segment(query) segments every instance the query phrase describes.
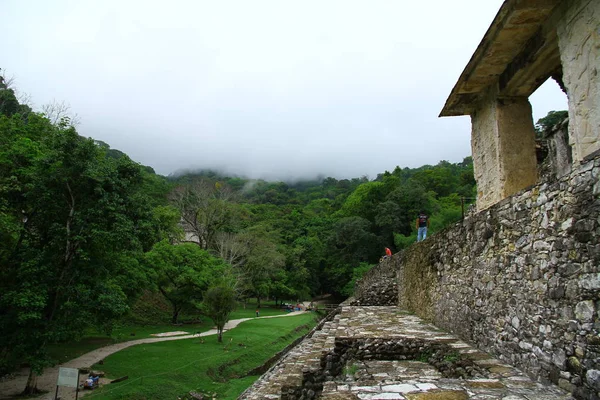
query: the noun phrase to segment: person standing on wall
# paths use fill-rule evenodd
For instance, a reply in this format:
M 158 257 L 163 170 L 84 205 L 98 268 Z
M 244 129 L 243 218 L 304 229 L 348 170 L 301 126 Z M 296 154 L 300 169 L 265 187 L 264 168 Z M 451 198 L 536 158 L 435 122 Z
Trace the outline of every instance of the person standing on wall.
M 429 226 L 429 218 L 422 209 L 416 220 L 417 238 L 417 242 L 419 242 L 425 239 L 427 235 L 427 230 Z

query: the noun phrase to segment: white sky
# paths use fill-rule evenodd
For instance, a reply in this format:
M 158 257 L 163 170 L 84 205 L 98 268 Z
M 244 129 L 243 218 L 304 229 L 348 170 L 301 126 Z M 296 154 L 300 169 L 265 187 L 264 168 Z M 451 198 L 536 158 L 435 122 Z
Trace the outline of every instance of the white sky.
M 104 141 L 164 175 L 185 168 L 215 168 L 252 177 L 279 179 L 310 177 L 320 174 L 344 178 L 371 176 L 397 166 L 417 167 L 444 159 L 455 163 L 470 154 L 470 117 L 437 118 L 445 100 L 500 7 L 502 0 L 434 0 L 417 2 L 405 0 L 303 0 L 175 1 L 0 0 L 0 67 L 16 79 L 17 88 L 31 96 L 37 109 L 54 99 L 67 102 L 81 119 L 80 134 Z M 567 108 L 566 97 L 551 80 L 531 96 L 535 121 L 550 111 Z

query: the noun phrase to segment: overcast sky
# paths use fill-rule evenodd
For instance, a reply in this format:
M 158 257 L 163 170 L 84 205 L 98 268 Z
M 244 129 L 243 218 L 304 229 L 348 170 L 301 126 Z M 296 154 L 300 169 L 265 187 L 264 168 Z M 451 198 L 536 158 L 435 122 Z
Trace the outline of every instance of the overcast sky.
M 456 163 L 470 154 L 470 117 L 437 118 L 445 100 L 500 7 L 502 0 L 449 0 L 411 1 L 406 0 L 200 1 L 127 1 L 0 0 L 0 65 L 38 109 L 54 99 L 67 102 L 81 119 L 80 134 L 104 141 L 164 175 L 185 168 L 214 168 L 248 176 L 275 179 L 310 177 L 319 174 L 341 178 L 368 176 L 396 168 L 434 164 L 443 159 Z M 535 120 L 556 109 L 566 109 L 566 97 L 554 82 L 548 82 L 531 97 Z

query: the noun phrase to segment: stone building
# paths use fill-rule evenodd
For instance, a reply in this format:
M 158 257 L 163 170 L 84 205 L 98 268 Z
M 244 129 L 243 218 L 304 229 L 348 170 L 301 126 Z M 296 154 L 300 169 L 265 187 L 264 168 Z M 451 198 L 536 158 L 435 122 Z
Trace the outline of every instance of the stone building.
M 572 161 L 576 164 L 600 149 L 600 20 L 600 0 L 506 0 L 449 96 L 440 116 L 470 115 L 472 122 L 472 151 L 478 191 L 477 209 L 485 209 L 503 199 L 536 183 L 537 177 L 534 126 L 528 97 L 549 78 L 555 79 L 568 96 L 569 110 L 568 143 L 571 147 Z
M 240 399 L 331 399 L 520 399 L 600 399 L 600 73 L 600 0 L 506 0 L 447 100 L 441 116 L 470 115 L 472 120 L 472 149 L 478 190 L 477 213 L 394 255 L 368 272 L 357 284 L 354 295 L 333 316 L 257 381 Z M 555 127 L 549 147 L 552 173 L 540 174 L 529 95 L 549 78 L 555 79 L 568 96 L 570 120 Z

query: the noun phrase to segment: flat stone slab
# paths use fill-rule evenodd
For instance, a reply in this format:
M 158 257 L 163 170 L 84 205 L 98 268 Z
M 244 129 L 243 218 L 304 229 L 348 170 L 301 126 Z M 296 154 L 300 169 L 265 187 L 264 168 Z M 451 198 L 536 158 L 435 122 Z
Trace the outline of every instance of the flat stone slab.
M 514 400 L 572 400 L 571 395 L 556 386 L 546 386 L 534 381 L 517 369 L 475 348 L 455 337 L 394 306 L 343 306 L 340 313 L 287 354 L 244 393 L 238 398 L 247 400 L 272 399 L 320 399 L 335 400 L 339 399 L 380 400 L 388 399 L 411 400 L 491 400 L 495 399 Z

